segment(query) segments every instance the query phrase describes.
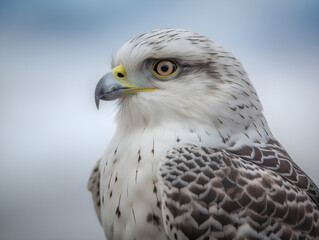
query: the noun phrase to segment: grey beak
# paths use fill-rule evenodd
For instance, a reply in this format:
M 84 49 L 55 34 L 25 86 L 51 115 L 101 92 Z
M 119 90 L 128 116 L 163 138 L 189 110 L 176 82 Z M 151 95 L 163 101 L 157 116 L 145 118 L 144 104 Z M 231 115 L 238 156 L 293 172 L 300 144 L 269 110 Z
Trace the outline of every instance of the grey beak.
M 113 75 L 113 72 L 109 72 L 102 77 L 97 84 L 96 88 L 95 89 L 95 102 L 98 110 L 99 108 L 99 103 L 100 99 L 108 101 L 111 101 L 119 98 L 122 94 L 125 88 L 126 89 L 128 88 L 123 84 L 115 79 Z

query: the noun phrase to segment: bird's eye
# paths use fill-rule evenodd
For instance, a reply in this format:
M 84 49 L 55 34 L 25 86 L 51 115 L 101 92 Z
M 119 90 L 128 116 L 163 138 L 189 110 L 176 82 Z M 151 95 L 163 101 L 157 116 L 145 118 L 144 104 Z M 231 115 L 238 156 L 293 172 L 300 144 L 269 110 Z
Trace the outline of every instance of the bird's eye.
M 153 66 L 153 71 L 158 75 L 162 77 L 167 77 L 173 74 L 177 71 L 178 67 L 172 60 L 158 60 L 160 61 L 156 61 Z

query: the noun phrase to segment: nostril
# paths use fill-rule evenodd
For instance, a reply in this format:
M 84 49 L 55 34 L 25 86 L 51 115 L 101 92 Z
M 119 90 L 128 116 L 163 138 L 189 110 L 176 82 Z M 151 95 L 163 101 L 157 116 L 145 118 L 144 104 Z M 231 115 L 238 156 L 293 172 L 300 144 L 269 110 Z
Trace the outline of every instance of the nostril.
M 124 78 L 124 74 L 120 73 L 117 73 L 117 76 L 120 78 Z

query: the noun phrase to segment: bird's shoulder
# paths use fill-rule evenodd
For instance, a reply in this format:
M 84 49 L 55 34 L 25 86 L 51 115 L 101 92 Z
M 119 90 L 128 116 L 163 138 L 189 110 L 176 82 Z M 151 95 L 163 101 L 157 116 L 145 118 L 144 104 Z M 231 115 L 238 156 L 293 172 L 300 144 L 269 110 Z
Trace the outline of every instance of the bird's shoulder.
M 285 169 L 280 168 L 281 160 L 277 160 L 277 169 L 267 165 L 267 161 L 262 158 L 258 159 L 258 154 L 271 157 L 270 151 L 263 153 L 261 149 L 255 149 L 251 147 L 255 153 L 250 155 L 252 159 L 248 158 L 249 153 L 248 148 L 232 151 L 224 149 L 203 147 L 194 145 L 186 145 L 169 150 L 159 166 L 159 178 L 161 183 L 163 220 L 166 232 L 170 239 L 174 239 L 175 235 L 180 239 L 195 239 L 205 236 L 211 236 L 218 237 L 221 233 L 224 237 L 237 238 L 247 238 L 262 231 L 266 238 L 283 238 L 300 234 L 309 237 L 317 236 L 319 232 L 318 205 L 303 185 L 297 184 L 287 174 L 296 171 L 297 178 L 302 176 L 301 169 L 291 161 L 288 167 L 284 161 Z M 241 228 L 246 228 L 250 230 L 240 231 Z M 279 154 L 273 153 L 277 158 Z M 246 236 L 240 236 L 242 232 Z
M 231 150 L 230 152 L 241 157 L 243 160 L 250 161 L 259 166 L 275 173 L 279 175 L 286 181 L 297 187 L 302 191 L 305 191 L 314 202 L 319 206 L 319 190 L 315 183 L 311 179 L 291 158 L 287 152 L 281 144 L 277 140 L 273 139 L 269 140 L 265 146 L 251 146 L 245 145 L 237 149 Z

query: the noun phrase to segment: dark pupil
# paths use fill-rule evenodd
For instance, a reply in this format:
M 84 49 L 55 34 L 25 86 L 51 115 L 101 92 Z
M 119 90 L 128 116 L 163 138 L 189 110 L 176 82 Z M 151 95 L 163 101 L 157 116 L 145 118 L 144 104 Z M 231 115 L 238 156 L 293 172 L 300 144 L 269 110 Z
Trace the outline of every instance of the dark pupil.
M 117 75 L 119 78 L 123 78 L 125 76 L 121 73 L 117 73 Z
M 168 65 L 165 65 L 161 66 L 161 71 L 163 72 L 167 72 L 169 70 L 169 66 Z

